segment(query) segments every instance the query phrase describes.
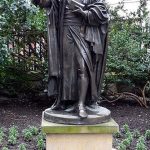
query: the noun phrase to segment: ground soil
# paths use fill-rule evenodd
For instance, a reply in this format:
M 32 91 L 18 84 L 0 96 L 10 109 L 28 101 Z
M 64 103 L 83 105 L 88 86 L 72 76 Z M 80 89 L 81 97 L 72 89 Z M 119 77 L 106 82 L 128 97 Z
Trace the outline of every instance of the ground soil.
M 14 125 L 18 126 L 20 131 L 24 129 L 29 125 L 40 127 L 41 121 L 42 111 L 46 109 L 46 108 L 50 106 L 51 102 L 47 100 L 43 100 L 43 99 L 36 101 L 26 100 L 10 99 L 12 100 L 4 101 L 0 102 L 0 127 L 3 127 L 8 128 L 13 125 Z M 112 117 L 119 125 L 121 131 L 124 124 L 128 124 L 132 131 L 136 129 L 137 129 L 142 133 L 140 134 L 144 134 L 146 130 L 150 129 L 150 108 L 145 109 L 147 108 L 140 107 L 138 103 L 134 102 L 126 101 L 120 101 L 112 104 L 108 103 L 102 103 L 101 105 L 110 109 L 112 113 Z M 130 150 L 134 150 L 135 149 L 134 144 L 135 146 L 135 142 L 133 142 L 131 147 Z M 148 150 L 150 150 L 150 142 L 147 142 Z

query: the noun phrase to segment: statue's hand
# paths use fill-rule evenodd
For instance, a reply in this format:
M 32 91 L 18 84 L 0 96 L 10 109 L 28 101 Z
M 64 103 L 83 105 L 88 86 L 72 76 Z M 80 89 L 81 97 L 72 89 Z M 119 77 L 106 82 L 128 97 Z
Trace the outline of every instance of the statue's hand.
M 78 9 L 72 11 L 73 13 L 77 13 L 82 15 L 82 16 L 86 17 L 87 11 L 82 9 L 82 8 L 76 5 L 75 7 Z

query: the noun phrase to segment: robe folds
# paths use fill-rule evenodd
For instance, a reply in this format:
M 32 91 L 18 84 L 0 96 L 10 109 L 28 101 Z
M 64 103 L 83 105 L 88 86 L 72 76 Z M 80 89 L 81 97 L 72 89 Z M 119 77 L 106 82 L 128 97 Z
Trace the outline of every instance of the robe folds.
M 80 20 L 78 25 L 78 21 L 74 23 L 72 19 L 66 17 L 67 0 L 49 0 L 49 6 L 45 9 L 48 17 L 48 27 L 47 25 L 48 33 L 48 51 L 49 69 L 48 67 L 49 72 L 48 95 L 50 96 L 54 95 L 58 95 L 61 100 L 78 100 L 78 81 L 77 73 L 76 62 L 75 58 L 77 54 L 81 55 L 86 64 L 88 71 L 90 82 L 88 92 L 91 97 L 96 96 L 101 93 L 101 86 L 104 74 L 105 65 L 106 61 L 107 37 L 108 25 L 108 20 L 109 18 L 106 6 L 104 4 L 101 0 L 86 0 L 86 2 L 82 1 L 80 2 L 86 4 L 86 9 L 85 7 L 86 15 L 84 17 L 80 15 L 73 15 L 74 19 L 76 17 Z

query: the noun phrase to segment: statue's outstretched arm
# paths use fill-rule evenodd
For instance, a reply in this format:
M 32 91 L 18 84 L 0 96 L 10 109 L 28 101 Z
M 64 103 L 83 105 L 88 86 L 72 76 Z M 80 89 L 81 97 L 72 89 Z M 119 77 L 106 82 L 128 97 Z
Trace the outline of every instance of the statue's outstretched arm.
M 107 9 L 104 3 L 100 1 L 98 3 L 98 1 L 94 3 L 86 6 L 86 9 L 81 8 L 80 6 L 76 6 L 77 9 L 72 12 L 77 13 L 79 13 L 85 18 L 86 22 L 90 25 L 99 25 L 107 23 L 109 19 L 109 17 Z

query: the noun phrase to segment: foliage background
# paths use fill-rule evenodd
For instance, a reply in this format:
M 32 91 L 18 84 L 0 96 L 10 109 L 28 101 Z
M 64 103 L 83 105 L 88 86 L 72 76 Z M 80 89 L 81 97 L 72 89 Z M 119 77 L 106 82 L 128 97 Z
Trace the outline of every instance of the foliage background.
M 25 93 L 29 93 L 29 91 L 33 93 L 39 93 L 39 91 L 43 91 L 45 88 L 45 83 L 47 75 L 47 56 L 45 51 L 42 60 L 41 60 L 38 53 L 31 57 L 26 58 L 26 60 L 22 62 L 13 61 L 12 52 L 13 54 L 15 50 L 8 47 L 9 40 L 10 42 L 16 41 L 16 50 L 20 49 L 25 45 L 31 41 L 33 42 L 42 37 L 46 40 L 46 18 L 44 10 L 34 6 L 27 0 L 1 0 L 0 3 L 0 92 L 7 93 L 11 95 L 16 95 L 21 92 Z M 108 55 L 105 81 L 106 85 L 110 83 L 124 83 L 134 87 L 143 87 L 146 82 L 150 80 L 150 54 L 147 52 L 150 47 L 150 28 L 147 22 L 148 18 L 148 12 L 146 8 L 147 5 L 146 0 L 144 1 L 140 0 L 140 5 L 136 12 L 132 13 L 127 13 L 124 9 L 124 4 L 120 3 L 117 7 L 113 8 L 109 6 L 110 16 L 109 42 L 108 49 Z M 22 32 L 26 38 L 26 41 L 22 40 L 18 43 L 13 35 L 18 35 Z M 37 61 L 37 69 L 35 70 L 28 69 L 22 66 L 31 66 L 34 59 Z M 121 11 L 127 14 L 123 17 L 119 15 L 120 10 Z

